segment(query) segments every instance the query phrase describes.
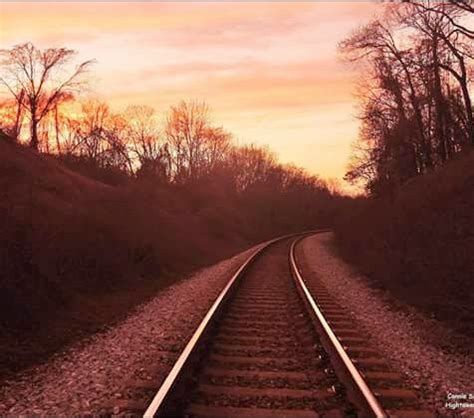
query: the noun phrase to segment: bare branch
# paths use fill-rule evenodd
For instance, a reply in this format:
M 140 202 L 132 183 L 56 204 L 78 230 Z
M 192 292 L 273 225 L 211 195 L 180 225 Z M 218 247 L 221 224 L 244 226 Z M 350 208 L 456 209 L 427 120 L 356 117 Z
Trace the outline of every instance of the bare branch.
M 42 120 L 55 107 L 62 96 L 74 93 L 80 89 L 81 85 L 80 78 L 95 61 L 90 60 L 82 63 L 68 76 L 62 80 L 55 80 L 53 74 L 57 71 L 66 68 L 75 51 L 64 48 L 52 48 L 41 51 L 30 43 L 15 45 L 12 49 L 0 51 L 3 58 L 0 65 L 6 70 L 5 75 L 0 78 L 1 83 L 21 106 L 27 111 L 30 120 L 31 136 L 31 147 L 38 149 L 38 136 L 37 132 L 38 126 Z M 25 97 L 20 101 L 20 92 Z

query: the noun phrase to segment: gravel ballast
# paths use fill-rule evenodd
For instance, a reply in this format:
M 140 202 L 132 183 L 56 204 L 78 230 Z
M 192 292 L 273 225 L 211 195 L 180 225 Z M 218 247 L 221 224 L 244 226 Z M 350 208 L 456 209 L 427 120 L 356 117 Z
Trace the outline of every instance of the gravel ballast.
M 466 395 L 468 400 L 459 399 L 456 401 L 474 403 L 474 358 L 460 350 L 457 354 L 456 347 L 446 342 L 456 341 L 451 331 L 434 319 L 429 318 L 398 301 L 394 301 L 387 293 L 369 286 L 367 279 L 358 273 L 336 254 L 332 232 L 312 236 L 302 241 L 297 248 L 297 254 L 307 281 L 316 276 L 340 304 L 346 307 L 356 320 L 361 329 L 370 336 L 371 342 L 391 364 L 393 368 L 405 374 L 409 383 L 418 390 L 428 408 L 438 411 L 441 416 L 456 415 L 474 416 L 474 408 L 468 409 L 446 407 L 446 403 L 455 404 L 456 400 L 449 399 L 447 394 Z M 437 339 L 441 344 L 435 344 Z M 469 400 L 470 393 L 473 398 Z
M 127 319 L 110 329 L 95 335 L 72 346 L 40 366 L 26 370 L 7 382 L 0 390 L 0 415 L 62 415 L 95 414 L 120 411 L 113 405 L 118 405 L 127 398 L 129 389 L 137 380 L 148 381 L 157 388 L 201 320 L 219 293 L 236 270 L 253 251 L 261 246 L 256 246 L 231 258 L 198 272 L 189 278 L 167 288 L 150 301 L 136 309 Z

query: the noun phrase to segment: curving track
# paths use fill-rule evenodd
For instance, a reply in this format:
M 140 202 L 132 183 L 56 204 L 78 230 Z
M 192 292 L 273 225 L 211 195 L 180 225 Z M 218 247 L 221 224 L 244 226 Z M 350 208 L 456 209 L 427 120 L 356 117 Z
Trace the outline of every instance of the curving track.
M 365 381 L 365 372 L 357 366 L 360 361 L 354 361 L 349 348 L 342 343 L 358 342 L 355 328 L 345 329 L 348 325 L 343 308 L 334 304 L 323 288 L 313 283 L 313 287 L 307 287 L 298 267 L 294 251 L 298 237 L 284 237 L 274 241 L 248 259 L 226 286 L 196 331 L 146 411 L 144 416 L 233 417 L 287 417 L 388 416 L 403 412 L 405 416 L 427 416 L 415 406 L 410 392 L 407 409 L 406 389 L 398 389 L 400 382 L 391 382 L 397 389 L 387 389 L 386 379 L 395 377 L 393 373 L 380 373 L 374 387 L 382 386 L 382 393 L 395 395 L 389 404 L 391 410 L 384 410 L 381 394 Z M 371 350 L 363 347 L 361 352 L 372 356 Z M 313 297 L 315 291 L 319 293 L 320 301 L 316 302 Z

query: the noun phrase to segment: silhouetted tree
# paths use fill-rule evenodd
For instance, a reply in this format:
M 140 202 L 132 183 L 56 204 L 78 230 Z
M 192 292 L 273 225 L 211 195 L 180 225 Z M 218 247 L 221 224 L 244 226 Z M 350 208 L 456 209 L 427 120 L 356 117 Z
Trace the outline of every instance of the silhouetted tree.
M 221 128 L 210 125 L 208 107 L 203 103 L 194 102 L 188 103 L 183 101 L 177 106 L 172 107 L 165 128 L 165 137 L 168 145 L 167 150 L 173 179 L 177 182 L 192 182 L 210 173 L 220 161 L 223 161 L 231 140 L 231 136 Z
M 241 193 L 251 190 L 258 184 L 264 182 L 270 169 L 276 165 L 277 161 L 275 156 L 268 148 L 260 147 L 253 145 L 247 145 L 239 147 L 234 147 L 229 154 L 229 163 L 232 167 L 235 185 L 236 190 Z
M 64 48 L 50 48 L 43 51 L 39 50 L 32 43 L 25 43 L 12 48 L 1 50 L 2 59 L 1 64 L 3 71 L 0 81 L 8 90 L 20 106 L 24 108 L 30 120 L 30 144 L 32 148 L 37 150 L 39 145 L 38 132 L 38 126 L 43 119 L 54 107 L 64 93 L 73 94 L 80 90 L 84 82 L 82 77 L 93 62 L 91 60 L 83 62 L 65 75 L 67 67 L 76 51 Z
M 367 81 L 361 90 L 361 120 L 360 143 L 357 147 L 346 178 L 351 181 L 363 180 L 368 190 L 373 194 L 393 193 L 402 184 L 410 178 L 448 160 L 469 143 L 473 144 L 473 112 L 470 94 L 469 75 L 473 56 L 470 30 L 463 18 L 472 5 L 468 2 L 454 3 L 428 1 L 422 2 L 412 0 L 388 5 L 383 20 L 375 20 L 355 32 L 340 45 L 340 49 L 350 61 L 363 63 Z
M 161 138 L 154 108 L 147 106 L 131 106 L 127 108 L 124 116 L 127 122 L 127 135 L 131 153 L 135 162 L 137 176 L 169 181 L 170 177 L 169 166 L 169 162 L 167 146 Z
M 75 130 L 74 140 L 75 144 L 72 151 L 80 155 L 85 155 L 91 161 L 101 164 L 100 160 L 108 148 L 105 133 L 110 116 L 110 110 L 108 105 L 104 102 L 91 100 L 81 104 L 81 110 Z
M 397 8 L 397 17 L 401 23 L 408 25 L 417 30 L 421 42 L 429 43 L 432 53 L 432 66 L 435 78 L 436 96 L 438 111 L 442 105 L 441 80 L 440 70 L 445 70 L 458 82 L 464 101 L 466 118 L 466 131 L 468 142 L 474 145 L 474 123 L 472 103 L 469 86 L 469 61 L 473 59 L 474 55 L 472 44 L 474 37 L 474 31 L 461 23 L 463 16 L 469 13 L 474 16 L 472 5 L 468 2 L 438 2 L 430 1 L 407 1 L 404 8 Z M 441 120 L 437 119 L 438 129 L 441 129 Z
M 24 122 L 24 110 L 23 106 L 13 99 L 5 100 L 0 103 L 0 129 L 12 138 L 16 140 L 20 137 L 21 129 Z M 19 100 L 23 100 L 23 94 L 20 93 Z

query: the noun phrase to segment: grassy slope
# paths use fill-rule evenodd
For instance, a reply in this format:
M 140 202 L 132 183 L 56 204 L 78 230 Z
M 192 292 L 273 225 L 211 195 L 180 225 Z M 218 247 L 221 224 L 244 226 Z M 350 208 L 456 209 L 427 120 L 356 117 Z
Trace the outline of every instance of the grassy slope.
M 231 209 L 231 202 L 218 214 L 213 214 L 208 208 L 197 205 L 189 193 L 178 195 L 175 191 L 164 188 L 157 190 L 138 185 L 113 187 L 89 179 L 67 169 L 54 159 L 39 155 L 10 143 L 4 138 L 0 138 L 0 276 L 0 375 L 27 365 L 49 355 L 68 342 L 81 336 L 95 331 L 126 314 L 129 309 L 152 295 L 183 273 L 230 255 L 250 243 L 237 233 L 237 228 L 222 232 L 218 225 L 223 222 L 238 226 L 240 219 Z M 212 204 L 213 195 L 204 198 Z
M 474 316 L 474 154 L 470 152 L 436 171 L 415 179 L 404 186 L 394 201 L 380 200 L 359 203 L 359 207 L 341 221 L 338 227 L 338 243 L 343 255 L 357 265 L 379 285 L 385 287 L 403 300 L 448 323 L 462 334 L 474 335 L 472 323 Z

